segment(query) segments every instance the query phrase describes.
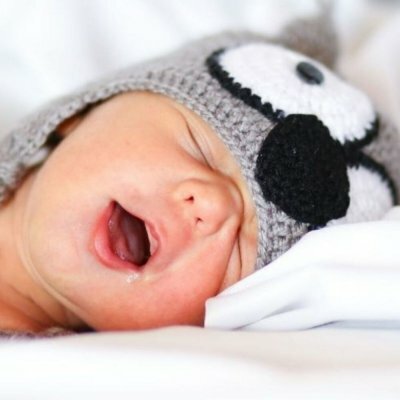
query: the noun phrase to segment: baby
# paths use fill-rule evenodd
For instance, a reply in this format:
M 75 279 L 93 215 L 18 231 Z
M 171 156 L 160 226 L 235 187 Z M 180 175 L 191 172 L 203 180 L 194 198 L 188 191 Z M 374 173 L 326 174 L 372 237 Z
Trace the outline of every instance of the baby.
M 152 328 L 177 324 L 203 325 L 206 300 L 277 258 L 310 230 L 339 223 L 378 219 L 397 201 L 397 187 L 400 182 L 400 163 L 396 156 L 400 150 L 397 134 L 388 123 L 379 120 L 368 98 L 333 74 L 326 65 L 332 66 L 333 57 L 328 48 L 331 43 L 311 35 L 302 25 L 296 32 L 295 25 L 284 36 L 273 40 L 250 33 L 225 33 L 193 43 L 168 56 L 121 71 L 53 103 L 26 120 L 2 142 L 0 150 L 0 187 L 2 206 L 0 210 L 0 329 L 39 331 L 55 325 L 74 330 L 120 330 Z

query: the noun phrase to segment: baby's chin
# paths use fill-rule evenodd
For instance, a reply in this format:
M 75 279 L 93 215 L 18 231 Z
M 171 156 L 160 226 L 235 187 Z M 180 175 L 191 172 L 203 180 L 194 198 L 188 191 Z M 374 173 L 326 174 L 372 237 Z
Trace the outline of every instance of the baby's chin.
M 201 266 L 200 261 L 188 260 L 185 264 L 186 269 L 177 263 L 164 268 L 163 272 L 138 275 L 134 273 L 113 270 L 107 267 L 102 267 L 104 271 L 100 273 L 98 277 L 87 274 L 82 275 L 72 283 L 66 294 L 65 287 L 65 282 L 57 277 L 59 283 L 55 285 L 62 291 L 64 299 L 68 296 L 69 300 L 68 304 L 73 303 L 76 307 L 78 318 L 97 331 L 134 330 L 151 329 L 176 325 L 204 326 L 205 304 L 208 299 L 218 294 L 222 283 L 221 279 L 222 273 L 214 273 L 226 269 L 226 265 Z

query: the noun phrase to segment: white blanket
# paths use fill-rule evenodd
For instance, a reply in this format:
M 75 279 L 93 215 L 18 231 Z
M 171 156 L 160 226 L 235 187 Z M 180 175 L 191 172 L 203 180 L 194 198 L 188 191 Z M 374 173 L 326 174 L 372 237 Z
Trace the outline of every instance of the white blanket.
M 207 302 L 206 326 L 225 329 L 274 330 L 290 330 L 310 328 L 331 323 L 338 323 L 342 326 L 400 328 L 400 207 L 396 207 L 381 221 L 344 225 L 331 227 L 312 232 L 303 237 L 293 248 L 266 267 L 256 272 Z
M 338 327 L 361 327 L 400 328 L 400 222 L 396 222 L 399 211 L 396 207 L 387 217 L 385 222 L 381 221 L 329 228 L 307 235 L 293 249 L 264 269 L 230 288 L 216 298 L 209 300 L 207 305 L 206 326 L 227 329 L 270 330 L 287 330 L 311 328 L 325 324 L 333 324 Z M 336 3 L 336 19 L 341 36 L 342 54 L 339 65 L 342 73 L 352 82 L 369 94 L 379 111 L 389 115 L 400 129 L 400 11 L 395 9 L 391 14 L 387 14 L 388 9 L 381 8 L 369 9 L 361 2 L 346 2 L 349 6 L 345 11 L 343 2 Z
M 183 400 L 206 399 L 237 399 L 284 400 L 293 399 L 316 400 L 399 400 L 400 348 L 398 335 L 396 331 L 319 329 L 296 332 L 225 332 L 184 327 L 143 332 L 88 334 L 27 343 L 14 343 L 0 344 L 0 399 L 33 400 L 94 399 L 98 400 L 165 399 Z

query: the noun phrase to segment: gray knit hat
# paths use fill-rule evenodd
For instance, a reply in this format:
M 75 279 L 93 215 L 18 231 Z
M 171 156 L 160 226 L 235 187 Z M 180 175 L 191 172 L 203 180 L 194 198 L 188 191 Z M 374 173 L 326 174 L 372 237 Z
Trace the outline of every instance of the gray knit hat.
M 4 202 L 10 194 L 18 188 L 23 177 L 36 161 L 46 159 L 53 132 L 63 121 L 89 107 L 120 93 L 137 90 L 146 90 L 164 94 L 190 108 L 210 124 L 233 154 L 240 166 L 256 205 L 259 230 L 257 268 L 264 266 L 287 250 L 309 230 L 338 223 L 361 221 L 380 218 L 396 201 L 397 188 L 400 181 L 400 146 L 397 134 L 389 124 L 379 119 L 370 101 L 363 93 L 347 84 L 330 71 L 336 56 L 336 42 L 328 21 L 323 18 L 312 21 L 298 21 L 289 25 L 281 36 L 273 39 L 246 32 L 224 33 L 192 43 L 167 56 L 131 67 L 89 85 L 71 95 L 57 100 L 24 121 L 0 143 L 0 201 Z

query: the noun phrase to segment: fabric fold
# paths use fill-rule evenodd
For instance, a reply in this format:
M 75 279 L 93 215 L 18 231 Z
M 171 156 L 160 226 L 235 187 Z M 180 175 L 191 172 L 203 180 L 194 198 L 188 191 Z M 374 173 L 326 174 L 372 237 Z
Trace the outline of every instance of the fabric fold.
M 304 237 L 290 250 L 272 263 L 229 288 L 207 302 L 205 326 L 210 328 L 260 330 L 291 330 L 311 328 L 327 324 L 340 323 L 347 326 L 370 326 L 386 328 L 400 325 L 400 222 L 399 218 L 400 207 L 394 207 L 384 220 L 371 222 L 334 226 L 311 232 Z

